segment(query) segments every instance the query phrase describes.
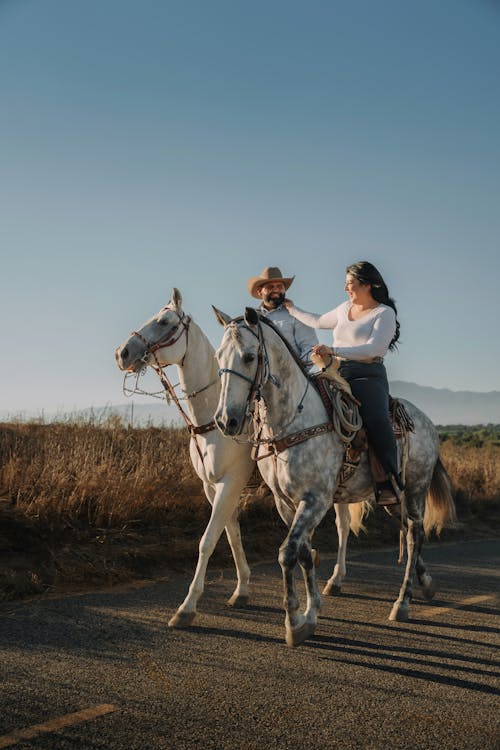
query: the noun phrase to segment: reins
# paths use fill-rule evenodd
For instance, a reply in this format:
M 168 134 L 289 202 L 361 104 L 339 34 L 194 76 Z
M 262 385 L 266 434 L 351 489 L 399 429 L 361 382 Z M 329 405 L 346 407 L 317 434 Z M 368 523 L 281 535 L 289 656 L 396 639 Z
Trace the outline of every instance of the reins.
M 260 404 L 267 408 L 262 392 L 264 386 L 268 381 L 280 388 L 279 379 L 271 373 L 268 353 L 262 327 L 262 321 L 275 331 L 290 351 L 286 341 L 268 320 L 259 318 L 256 324 L 257 333 L 245 324 L 241 324 L 241 319 L 232 322 L 247 330 L 258 339 L 257 366 L 253 379 L 233 368 L 219 368 L 219 377 L 226 373 L 239 377 L 250 384 L 246 405 L 246 413 L 253 418 L 254 434 L 252 444 L 252 458 L 257 461 L 270 456 L 276 456 L 285 450 L 318 435 L 334 432 L 339 436 L 346 447 L 351 443 L 361 424 L 358 411 L 355 407 L 356 399 L 352 398 L 352 403 L 346 403 L 346 395 L 338 391 L 331 402 L 327 403 L 328 397 L 325 391 L 321 389 L 316 378 L 314 384 L 321 398 L 328 416 L 328 422 L 308 427 L 287 435 L 283 434 L 293 422 L 296 417 L 295 413 L 288 423 L 281 428 L 280 434 L 265 439 L 261 436 L 264 425 L 260 412 Z M 308 389 L 313 380 L 305 371 L 306 386 L 303 394 L 295 411 L 301 412 Z M 264 444 L 269 451 L 259 456 L 259 448 Z
M 183 408 L 174 387 L 164 372 L 156 354 L 159 349 L 169 347 L 176 343 L 185 332 L 186 338 L 186 348 L 180 364 L 182 368 L 187 353 L 189 329 L 191 318 L 183 313 L 182 316 L 177 313 L 179 319 L 177 325 L 152 345 L 140 332 L 134 331 L 130 335 L 137 336 L 147 348 L 141 360 L 146 365 L 150 357 L 153 357 L 155 364 L 151 366 L 159 378 L 165 392 L 167 402 L 173 401 L 181 415 L 194 442 L 201 461 L 204 462 L 203 455 L 196 439 L 196 435 L 202 435 L 216 429 L 215 420 L 202 425 L 195 425 Z M 214 380 L 205 386 L 186 395 L 186 399 L 193 399 L 218 381 Z

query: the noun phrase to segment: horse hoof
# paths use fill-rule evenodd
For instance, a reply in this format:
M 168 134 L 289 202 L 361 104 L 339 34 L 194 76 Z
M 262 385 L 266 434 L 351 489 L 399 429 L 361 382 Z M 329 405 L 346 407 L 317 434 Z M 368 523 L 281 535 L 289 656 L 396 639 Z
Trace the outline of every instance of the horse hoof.
M 290 647 L 295 647 L 299 645 L 314 634 L 315 629 L 315 625 L 305 622 L 303 625 L 295 629 L 286 627 L 286 645 Z
M 409 617 L 409 611 L 407 606 L 400 605 L 399 603 L 395 603 L 393 607 L 389 616 L 389 621 L 407 622 Z
M 324 588 L 322 592 L 324 595 L 337 596 L 341 595 L 341 586 L 336 584 L 331 584 L 327 583 Z
M 436 587 L 431 578 L 429 581 L 424 583 L 421 588 L 423 596 L 427 600 L 432 600 L 435 595 L 436 591 Z
M 189 612 L 177 611 L 168 623 L 168 627 L 175 628 L 186 628 L 190 626 L 194 620 L 197 612 Z
M 233 594 L 227 601 L 227 605 L 234 608 L 244 608 L 248 606 L 250 597 L 247 595 L 239 595 Z

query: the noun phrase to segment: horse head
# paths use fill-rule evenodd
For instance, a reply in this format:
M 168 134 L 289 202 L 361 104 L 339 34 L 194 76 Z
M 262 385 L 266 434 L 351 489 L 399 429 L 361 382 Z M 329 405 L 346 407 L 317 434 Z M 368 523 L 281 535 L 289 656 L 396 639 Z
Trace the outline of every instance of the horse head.
M 122 370 L 130 372 L 137 372 L 146 365 L 161 367 L 182 362 L 187 350 L 187 337 L 190 320 L 182 310 L 182 296 L 178 289 L 174 288 L 170 302 L 154 316 L 144 323 L 138 331 L 133 331 L 125 342 L 115 350 L 115 356 L 118 366 Z
M 214 307 L 217 320 L 226 327 L 221 344 L 216 353 L 221 381 L 221 392 L 218 408 L 215 415 L 215 422 L 223 434 L 234 437 L 242 433 L 255 398 L 260 396 L 259 391 L 263 385 L 266 375 L 263 365 L 262 337 L 258 312 L 252 308 L 246 308 L 245 316 L 234 320 Z

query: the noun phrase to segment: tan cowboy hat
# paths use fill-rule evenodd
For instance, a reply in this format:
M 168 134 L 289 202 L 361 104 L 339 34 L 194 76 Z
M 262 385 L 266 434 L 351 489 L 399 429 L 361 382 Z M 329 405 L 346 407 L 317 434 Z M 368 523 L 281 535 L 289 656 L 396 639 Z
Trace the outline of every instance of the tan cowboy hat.
M 247 288 L 252 297 L 259 298 L 257 294 L 257 289 L 271 281 L 281 281 L 287 290 L 292 283 L 295 277 L 283 277 L 279 268 L 275 267 L 266 267 L 258 277 L 251 277 L 247 283 Z

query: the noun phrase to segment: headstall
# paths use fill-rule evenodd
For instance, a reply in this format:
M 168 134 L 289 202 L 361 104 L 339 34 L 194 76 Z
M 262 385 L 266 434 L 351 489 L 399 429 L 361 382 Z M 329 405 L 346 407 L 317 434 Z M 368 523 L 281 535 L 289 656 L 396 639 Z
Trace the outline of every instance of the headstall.
M 188 430 L 194 439 L 199 456 L 203 464 L 203 456 L 195 437 L 197 435 L 202 435 L 215 429 L 216 425 L 214 419 L 203 425 L 195 425 L 183 408 L 173 386 L 166 375 L 156 355 L 157 350 L 175 345 L 185 332 L 186 338 L 186 349 L 179 366 L 183 366 L 188 347 L 189 326 L 191 322 L 191 318 L 183 313 L 180 316 L 177 312 L 178 321 L 174 327 L 166 332 L 158 341 L 152 344 L 140 332 L 134 331 L 130 334 L 139 338 L 146 348 L 141 360 L 146 366 L 151 355 L 156 363 L 151 367 L 157 374 L 166 393 L 167 401 L 173 400 L 186 424 Z M 186 398 L 193 398 L 210 386 L 213 382 L 189 395 Z M 163 309 L 176 312 L 167 307 Z
M 186 335 L 186 351 L 181 361 L 181 365 L 183 365 L 187 350 L 189 329 L 191 318 L 183 313 L 182 316 L 177 313 L 178 321 L 176 325 L 165 333 L 158 341 L 152 344 L 140 333 L 136 331 L 131 331 L 131 336 L 135 336 L 139 338 L 146 347 L 144 354 L 141 359 L 146 365 L 150 355 L 154 358 L 157 366 L 162 368 L 155 354 L 159 349 L 171 346 L 177 342 L 185 331 Z M 175 312 L 170 308 L 167 307 L 163 309 Z

